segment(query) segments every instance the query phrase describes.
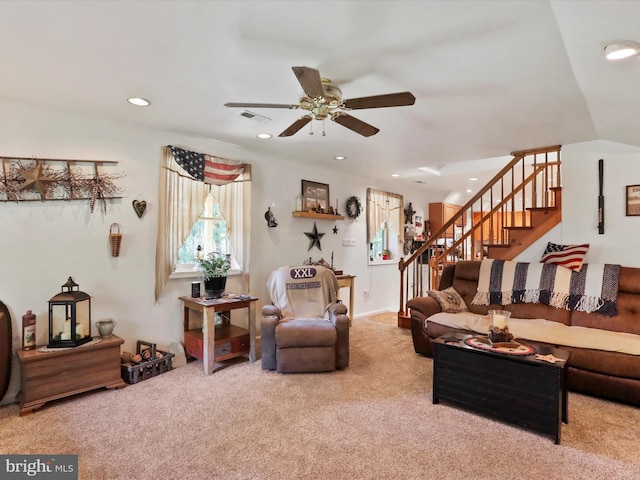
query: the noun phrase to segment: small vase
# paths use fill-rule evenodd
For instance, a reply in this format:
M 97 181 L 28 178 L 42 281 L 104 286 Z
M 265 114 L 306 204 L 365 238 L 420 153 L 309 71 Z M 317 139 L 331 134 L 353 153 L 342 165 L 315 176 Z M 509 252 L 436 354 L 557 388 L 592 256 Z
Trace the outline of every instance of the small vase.
M 209 279 L 205 279 L 204 282 L 205 293 L 208 298 L 218 298 L 222 297 L 225 289 L 227 276 L 223 277 L 214 277 Z
M 96 325 L 99 333 L 102 338 L 106 338 L 111 336 L 116 323 L 113 319 L 109 319 L 96 322 Z

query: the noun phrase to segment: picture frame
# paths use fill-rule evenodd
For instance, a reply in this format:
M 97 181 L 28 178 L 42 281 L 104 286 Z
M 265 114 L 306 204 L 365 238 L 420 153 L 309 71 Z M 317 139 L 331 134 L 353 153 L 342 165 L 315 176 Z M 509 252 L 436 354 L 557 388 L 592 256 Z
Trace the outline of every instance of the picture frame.
M 627 185 L 626 188 L 626 216 L 640 216 L 640 185 Z
M 303 203 L 302 207 L 304 211 L 313 211 L 319 213 L 329 213 L 330 201 L 329 185 L 321 183 L 305 180 L 301 180 Z

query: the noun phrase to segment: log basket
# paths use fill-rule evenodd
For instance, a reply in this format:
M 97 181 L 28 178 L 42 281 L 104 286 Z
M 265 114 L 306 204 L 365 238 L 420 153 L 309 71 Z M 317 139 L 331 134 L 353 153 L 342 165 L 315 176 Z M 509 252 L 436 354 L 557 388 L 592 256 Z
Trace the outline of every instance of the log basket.
M 112 223 L 110 229 L 109 237 L 111 253 L 111 256 L 115 257 L 119 256 L 122 237 L 120 225 L 116 223 Z

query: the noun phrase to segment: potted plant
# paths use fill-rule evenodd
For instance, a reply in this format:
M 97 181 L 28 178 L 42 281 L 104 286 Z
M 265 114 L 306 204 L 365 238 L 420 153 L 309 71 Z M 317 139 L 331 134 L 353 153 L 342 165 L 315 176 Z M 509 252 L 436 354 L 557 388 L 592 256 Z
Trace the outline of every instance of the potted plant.
M 212 252 L 204 257 L 196 259 L 197 263 L 201 270 L 204 280 L 205 293 L 209 297 L 220 298 L 224 292 L 227 275 L 231 265 L 230 260 L 230 255 L 223 255 L 216 252 Z

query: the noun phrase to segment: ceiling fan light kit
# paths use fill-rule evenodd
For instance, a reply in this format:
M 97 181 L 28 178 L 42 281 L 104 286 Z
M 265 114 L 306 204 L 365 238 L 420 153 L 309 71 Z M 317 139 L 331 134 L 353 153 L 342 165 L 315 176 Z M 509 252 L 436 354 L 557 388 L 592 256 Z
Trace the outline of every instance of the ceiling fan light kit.
M 321 77 L 318 70 L 308 67 L 292 67 L 293 71 L 302 87 L 304 94 L 300 97 L 298 105 L 284 104 L 254 103 L 244 103 L 234 102 L 224 104 L 228 107 L 253 108 L 275 108 L 302 109 L 309 112 L 294 122 L 278 136 L 283 137 L 292 136 L 313 120 L 324 120 L 329 119 L 365 137 L 372 136 L 379 132 L 379 129 L 345 112 L 349 110 L 414 105 L 415 97 L 409 92 L 396 93 L 364 97 L 346 100 L 342 100 L 342 91 L 328 79 Z

